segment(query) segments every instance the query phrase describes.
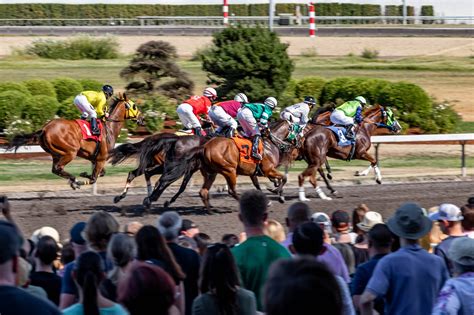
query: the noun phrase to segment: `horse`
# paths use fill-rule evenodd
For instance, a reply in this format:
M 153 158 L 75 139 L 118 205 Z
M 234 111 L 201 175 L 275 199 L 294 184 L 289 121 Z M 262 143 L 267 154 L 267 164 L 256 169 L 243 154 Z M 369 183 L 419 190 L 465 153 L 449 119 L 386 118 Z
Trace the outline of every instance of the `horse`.
M 263 141 L 264 157 L 259 165 L 241 162 L 239 150 L 232 139 L 221 137 L 213 138 L 201 146 L 193 149 L 182 159 L 176 159 L 171 156 L 169 163 L 165 163 L 165 170 L 156 185 L 152 194 L 144 199 L 143 203 L 145 207 L 149 208 L 152 202 L 157 200 L 168 186 L 182 176 L 184 176 L 179 192 L 169 201 L 165 203 L 165 207 L 169 206 L 185 188 L 194 173 L 200 170 L 204 178 L 204 183 L 199 193 L 207 212 L 210 213 L 209 190 L 218 174 L 223 175 L 227 182 L 229 194 L 237 200 L 239 199 L 236 189 L 236 181 L 237 175 L 243 175 L 250 176 L 254 185 L 260 190 L 257 177 L 259 171 L 266 177 L 273 181 L 278 181 L 279 184 L 275 193 L 279 194 L 279 201 L 284 203 L 283 188 L 287 178 L 276 169 L 279 165 L 288 163 L 290 150 L 292 146 L 284 141 L 288 135 L 289 126 L 287 121 L 281 120 L 272 125 L 266 133 Z
M 306 177 L 310 176 L 310 181 L 320 198 L 327 199 L 326 195 L 317 184 L 315 172 L 326 160 L 328 156 L 333 158 L 346 160 L 350 158 L 351 150 L 351 146 L 342 147 L 338 146 L 338 140 L 332 131 L 322 126 L 317 126 L 307 134 L 301 150 L 304 158 L 309 166 L 298 176 L 299 188 L 299 199 L 302 201 L 309 201 L 306 197 L 303 185 Z M 382 180 L 381 174 L 377 164 L 377 160 L 368 153 L 371 146 L 371 137 L 378 128 L 385 128 L 389 130 L 393 133 L 399 133 L 401 130 L 401 126 L 394 117 L 393 111 L 380 105 L 376 105 L 367 111 L 356 135 L 355 149 L 353 158 L 365 160 L 369 161 L 375 172 L 375 181 L 380 184 Z
M 7 149 L 13 149 L 17 150 L 19 146 L 38 142 L 45 152 L 49 153 L 53 157 L 52 173 L 68 180 L 72 189 L 77 189 L 84 185 L 94 184 L 98 177 L 105 175 L 104 166 L 105 166 L 109 150 L 113 149 L 117 138 L 124 123 L 128 119 L 138 121 L 136 122 L 143 125 L 143 119 L 139 110 L 135 104 L 131 103 L 125 93 L 121 94 L 119 92 L 119 97 L 114 98 L 111 107 L 110 116 L 106 118 L 105 127 L 102 131 L 102 142 L 89 141 L 83 140 L 83 136 L 79 124 L 74 120 L 58 119 L 54 119 L 44 125 L 42 129 L 30 134 L 15 136 L 9 144 Z M 89 180 L 79 181 L 72 175 L 64 170 L 65 166 L 76 158 L 77 156 L 81 157 L 92 162 L 93 168 L 92 174 L 82 173 L 79 175 Z

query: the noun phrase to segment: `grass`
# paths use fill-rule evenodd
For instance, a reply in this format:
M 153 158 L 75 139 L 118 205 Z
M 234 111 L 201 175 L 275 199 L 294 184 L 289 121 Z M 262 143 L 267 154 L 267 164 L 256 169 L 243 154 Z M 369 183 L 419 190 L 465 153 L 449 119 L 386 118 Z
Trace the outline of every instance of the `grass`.
M 462 121 L 456 126 L 455 133 L 474 133 L 474 122 L 470 122 Z

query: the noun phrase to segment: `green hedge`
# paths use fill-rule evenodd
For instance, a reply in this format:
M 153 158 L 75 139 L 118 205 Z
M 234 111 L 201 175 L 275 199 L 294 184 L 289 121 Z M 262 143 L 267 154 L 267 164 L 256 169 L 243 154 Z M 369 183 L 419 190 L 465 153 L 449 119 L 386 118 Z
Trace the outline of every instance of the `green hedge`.
M 48 121 L 53 119 L 59 107 L 58 101 L 54 98 L 49 96 L 40 95 L 30 97 L 26 100 L 25 107 L 23 113 L 23 117 L 31 121 L 34 131 L 40 128 Z
M 21 83 L 9 81 L 4 82 L 0 83 L 0 93 L 3 92 L 10 91 L 14 90 L 26 95 L 31 95 L 31 94 L 26 86 Z
M 148 131 L 152 133 L 158 131 L 159 131 L 163 128 L 163 124 L 166 118 L 173 120 L 179 120 L 176 111 L 176 106 L 171 100 L 163 96 L 157 95 L 141 104 L 138 103 L 144 116 L 146 122 L 145 126 Z
M 88 79 L 79 79 L 78 82 L 82 85 L 83 89 L 84 90 L 101 91 L 102 89 L 103 84 L 100 82 L 96 80 Z
M 421 16 L 434 16 L 434 7 L 431 5 L 425 5 L 421 6 Z M 423 24 L 432 24 L 435 22 L 432 20 L 423 20 Z
M 30 79 L 32 80 L 27 80 L 22 83 L 27 87 L 27 88 L 31 95 L 43 95 L 50 96 L 55 98 L 57 97 L 55 89 L 53 84 L 50 82 L 46 80 L 40 79 Z
M 29 96 L 22 93 L 16 90 L 12 90 L 8 91 L 0 92 L 0 129 L 7 128 L 12 121 L 20 118 L 24 107 Z
M 74 96 L 80 93 L 83 89 L 82 85 L 76 80 L 69 78 L 65 77 L 61 77 L 54 80 L 52 82 L 55 88 L 57 95 L 57 99 L 60 103 L 66 99 L 71 96 Z

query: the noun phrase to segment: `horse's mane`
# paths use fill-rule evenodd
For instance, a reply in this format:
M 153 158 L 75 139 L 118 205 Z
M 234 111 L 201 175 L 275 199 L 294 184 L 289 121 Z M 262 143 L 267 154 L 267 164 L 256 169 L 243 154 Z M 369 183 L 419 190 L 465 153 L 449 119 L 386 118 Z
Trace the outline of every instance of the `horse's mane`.
M 269 123 L 269 127 L 272 129 L 279 127 L 281 124 L 286 122 L 286 121 L 281 119 L 277 119 L 277 120 L 270 121 Z
M 320 115 L 326 112 L 333 111 L 335 107 L 335 105 L 333 104 L 330 104 L 317 108 L 312 117 L 310 121 L 311 123 L 315 123 L 319 115 Z
M 109 113 L 113 113 L 117 106 L 121 101 L 125 101 L 123 100 L 125 99 L 117 97 L 113 97 L 113 101 L 111 105 L 110 106 Z
M 363 114 L 364 117 L 367 117 L 373 114 L 379 110 L 381 109 L 381 105 L 377 104 L 365 110 Z

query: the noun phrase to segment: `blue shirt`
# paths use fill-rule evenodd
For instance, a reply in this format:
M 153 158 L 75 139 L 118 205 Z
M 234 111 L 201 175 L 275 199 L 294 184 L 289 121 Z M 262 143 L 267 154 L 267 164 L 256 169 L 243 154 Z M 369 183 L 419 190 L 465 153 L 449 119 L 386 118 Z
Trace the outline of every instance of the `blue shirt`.
M 448 257 L 448 251 L 452 243 L 456 238 L 463 237 L 468 237 L 466 236 L 449 236 L 434 248 L 434 254 L 442 258 L 448 268 L 448 269 L 450 276 L 453 276 L 453 265 L 451 261 Z
M 128 312 L 119 304 L 115 304 L 111 307 L 103 308 L 99 308 L 99 311 L 100 315 L 128 315 Z M 77 303 L 63 310 L 63 314 L 66 315 L 84 315 L 84 308 L 82 304 Z
M 401 248 L 396 252 L 390 254 L 382 258 L 376 266 L 373 274 L 366 288 L 366 290 L 377 296 L 381 296 L 385 297 L 385 314 L 397 314 L 404 315 L 408 314 L 425 315 L 430 315 L 436 300 L 437 295 L 445 282 L 449 277 L 447 269 L 442 259 L 435 255 L 430 254 L 418 245 L 408 245 Z

